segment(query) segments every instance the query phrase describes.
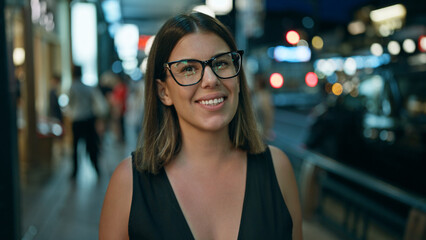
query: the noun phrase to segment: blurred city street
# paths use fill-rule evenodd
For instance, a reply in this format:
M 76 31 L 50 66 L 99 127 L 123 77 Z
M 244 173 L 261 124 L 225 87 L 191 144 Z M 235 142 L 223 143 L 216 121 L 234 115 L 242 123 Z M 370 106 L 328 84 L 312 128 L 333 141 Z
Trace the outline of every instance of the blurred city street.
M 219 83 L 245 75 L 238 84 L 249 92 L 259 132 L 264 141 L 283 150 L 292 162 L 298 186 L 303 214 L 303 232 L 305 240 L 426 240 L 426 71 L 426 1 L 322 0 L 225 0 L 221 1 L 173 0 L 0 0 L 0 133 L 1 158 L 0 171 L 0 238 L 7 240 L 85 240 L 98 239 L 98 228 L 103 200 L 111 175 L 118 164 L 135 150 L 145 111 L 162 112 L 158 105 L 145 104 L 145 99 L 159 99 L 147 87 L 159 90 L 151 81 L 162 80 L 168 84 L 168 71 L 178 85 L 199 91 L 206 76 L 216 76 Z M 236 48 L 226 40 L 230 53 L 222 49 L 209 56 L 191 54 L 193 44 L 185 50 L 185 56 L 173 58 L 176 49 L 185 35 L 175 43 L 169 38 L 157 37 L 161 26 L 174 15 L 192 12 L 200 12 L 218 19 L 235 39 Z M 215 65 L 222 58 L 228 60 L 233 71 L 225 75 L 216 71 L 224 69 Z M 208 101 L 208 105 L 226 106 L 228 88 L 217 102 Z M 171 50 L 166 54 L 162 44 L 153 44 L 168 38 Z M 192 70 L 175 67 L 181 63 L 193 63 Z M 204 41 L 198 41 L 201 49 L 212 47 Z M 153 61 L 147 62 L 152 53 L 162 55 Z M 213 75 L 203 74 L 211 69 Z M 197 102 L 206 105 L 206 99 Z M 193 76 L 188 80 L 186 72 Z M 181 93 L 173 96 L 183 98 Z

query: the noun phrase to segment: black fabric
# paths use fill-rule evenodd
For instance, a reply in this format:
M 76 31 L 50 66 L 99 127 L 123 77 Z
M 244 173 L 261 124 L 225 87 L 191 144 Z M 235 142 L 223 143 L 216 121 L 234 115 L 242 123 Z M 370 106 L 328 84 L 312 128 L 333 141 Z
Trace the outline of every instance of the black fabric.
M 62 125 L 63 121 L 63 115 L 58 101 L 58 97 L 57 93 L 55 89 L 51 89 L 49 93 L 49 106 L 48 113 L 49 117 L 51 117 L 57 119 Z
M 292 221 L 286 205 L 283 198 L 277 181 L 269 148 L 265 152 L 255 155 L 248 154 L 247 159 L 247 175 L 243 209 L 238 238 L 242 240 L 251 239 L 292 239 Z M 194 239 L 165 172 L 164 167 L 157 176 L 146 172 L 139 172 L 133 166 L 133 194 L 129 222 L 129 235 L 130 239 L 148 239 L 152 240 L 161 239 Z
M 78 169 L 78 144 L 81 138 L 85 141 L 87 151 L 89 154 L 92 163 L 99 177 L 100 172 L 98 164 L 99 146 L 99 137 L 96 131 L 95 122 L 95 118 L 88 118 L 90 119 L 83 120 L 73 121 L 72 125 L 73 141 L 73 155 L 74 165 L 73 169 L 72 178 L 76 176 Z

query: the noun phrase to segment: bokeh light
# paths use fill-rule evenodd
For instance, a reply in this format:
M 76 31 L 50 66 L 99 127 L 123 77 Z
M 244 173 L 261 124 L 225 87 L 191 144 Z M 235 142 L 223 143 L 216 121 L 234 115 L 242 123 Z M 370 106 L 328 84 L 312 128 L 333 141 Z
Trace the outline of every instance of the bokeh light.
M 150 37 L 149 37 L 145 45 L 145 47 L 144 52 L 146 56 L 148 56 L 150 51 L 155 38 L 155 35 L 154 35 Z
M 313 72 L 308 72 L 305 77 L 305 82 L 307 86 L 311 87 L 315 87 L 318 83 L 318 79 L 317 75 Z
M 389 42 L 387 47 L 390 54 L 394 55 L 398 55 L 400 53 L 401 49 L 401 48 L 398 42 L 396 41 L 391 41 Z
M 271 73 L 270 80 L 270 85 L 274 88 L 280 88 L 282 87 L 284 83 L 284 79 L 282 75 L 279 73 L 273 73 L 272 75 Z
M 13 51 L 13 61 L 15 66 L 17 66 L 22 65 L 25 61 L 25 50 L 22 48 L 15 48 Z
M 303 26 L 308 29 L 312 29 L 314 26 L 314 21 L 311 17 L 307 16 L 303 18 L 302 21 Z
M 198 12 L 203 13 L 210 16 L 214 18 L 216 15 L 214 11 L 207 6 L 205 5 L 198 5 L 193 8 L 193 12 L 194 11 Z
M 312 39 L 312 45 L 314 48 L 319 50 L 323 48 L 324 44 L 323 39 L 319 36 L 314 36 Z
M 140 50 L 144 50 L 150 37 L 152 36 L 150 35 L 141 35 L 139 36 L 138 49 Z
M 216 15 L 225 15 L 232 11 L 233 7 L 233 1 L 231 0 L 206 0 L 206 5 L 209 9 L 213 10 Z
M 319 71 L 323 73 L 327 76 L 329 76 L 333 74 L 336 70 L 336 64 L 332 59 L 324 60 L 326 59 L 322 59 L 317 62 L 317 67 L 316 67 Z
M 351 57 L 350 57 L 346 59 L 343 65 L 343 71 L 348 75 L 354 75 L 356 72 L 357 68 L 357 64 L 355 59 Z
M 69 102 L 69 98 L 68 95 L 67 95 L 63 93 L 59 96 L 58 101 L 59 106 L 63 108 L 67 106 Z
M 376 56 L 381 56 L 383 53 L 383 47 L 378 43 L 373 43 L 370 48 L 371 53 Z
M 331 90 L 333 91 L 331 92 L 337 96 L 341 95 L 343 91 L 343 87 L 342 84 L 338 83 L 334 83 L 332 86 Z
M 146 72 L 148 59 L 147 57 L 143 59 L 139 67 L 142 73 L 145 74 Z
M 121 61 L 118 60 L 113 63 L 111 68 L 113 72 L 117 74 L 121 72 L 122 70 L 123 72 L 123 69 Z
M 415 40 L 409 39 L 405 39 L 403 42 L 403 48 L 406 53 L 413 53 L 416 49 L 416 45 L 414 41 Z
M 364 33 L 366 30 L 365 24 L 361 21 L 354 21 L 349 24 L 347 28 L 349 33 L 353 35 L 356 35 Z
M 309 47 L 305 46 L 288 47 L 282 46 L 278 46 L 274 48 L 274 59 L 279 62 L 285 62 L 283 61 L 290 62 L 308 62 L 311 58 L 311 52 Z
M 350 93 L 354 90 L 355 86 L 352 82 L 353 81 L 347 81 L 343 83 L 343 91 L 346 93 Z
M 302 46 L 309 47 L 309 44 L 306 40 L 302 39 L 297 43 L 297 46 Z
M 293 30 L 291 30 L 287 32 L 286 37 L 287 42 L 294 45 L 298 43 L 300 39 L 300 35 L 295 31 Z
M 426 35 L 422 35 L 421 37 L 420 35 L 418 42 L 419 46 L 419 50 L 423 52 L 426 52 Z

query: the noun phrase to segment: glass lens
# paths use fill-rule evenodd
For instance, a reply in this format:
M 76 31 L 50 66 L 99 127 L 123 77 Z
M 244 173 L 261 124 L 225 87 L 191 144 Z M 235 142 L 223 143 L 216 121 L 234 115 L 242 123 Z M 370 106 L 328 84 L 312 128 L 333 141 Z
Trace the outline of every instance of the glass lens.
M 201 63 L 196 61 L 188 60 L 184 60 L 186 61 L 182 61 L 171 64 L 170 69 L 173 75 L 177 81 L 181 84 L 185 85 L 192 84 L 200 80 L 201 78 L 202 70 L 203 68 Z
M 212 61 L 212 66 L 213 70 L 219 77 L 224 78 L 229 78 L 233 77 L 237 75 L 240 69 L 241 63 L 241 57 L 239 53 L 235 52 L 231 52 L 223 55 L 221 55 L 216 58 Z

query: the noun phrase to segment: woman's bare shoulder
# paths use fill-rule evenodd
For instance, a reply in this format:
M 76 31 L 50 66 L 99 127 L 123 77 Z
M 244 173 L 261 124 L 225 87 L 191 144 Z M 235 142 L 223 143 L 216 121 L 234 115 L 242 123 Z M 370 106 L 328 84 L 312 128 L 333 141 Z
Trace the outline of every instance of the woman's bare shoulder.
M 296 180 L 292 165 L 288 157 L 282 150 L 278 148 L 273 146 L 269 146 L 271 153 L 274 166 L 275 172 L 279 186 L 285 202 L 292 218 L 293 222 L 293 239 L 302 239 L 302 216 L 300 203 L 297 183 Z
M 275 170 L 286 171 L 292 171 L 292 168 L 291 163 L 287 155 L 280 149 L 274 146 L 270 145 L 269 146 L 269 147 L 273 161 L 275 169 Z
M 271 153 L 272 158 L 275 171 L 280 188 L 286 201 L 287 196 L 292 195 L 297 189 L 297 185 L 292 165 L 287 155 L 280 149 L 274 146 L 269 146 Z
M 111 178 L 111 181 L 117 181 L 118 184 L 123 184 L 123 183 L 127 185 L 127 183 L 131 183 L 132 181 L 132 161 L 131 157 L 127 157 L 118 164 Z
M 120 162 L 112 175 L 106 192 L 101 214 L 99 229 L 99 239 L 128 239 L 128 221 L 130 212 L 132 195 L 133 190 L 132 161 L 130 157 Z

